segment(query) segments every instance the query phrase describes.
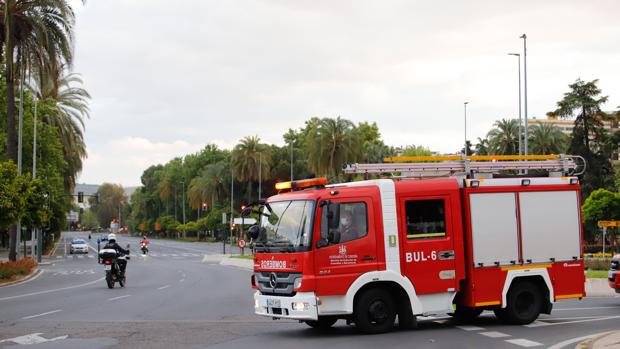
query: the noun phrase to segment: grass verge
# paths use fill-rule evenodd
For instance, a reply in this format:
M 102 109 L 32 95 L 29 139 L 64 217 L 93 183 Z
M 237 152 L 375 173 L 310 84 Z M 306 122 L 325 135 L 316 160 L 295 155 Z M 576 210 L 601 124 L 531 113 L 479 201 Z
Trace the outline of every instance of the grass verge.
M 586 278 L 607 278 L 608 276 L 608 271 L 606 270 L 587 270 L 586 273 Z
M 231 258 L 244 259 L 253 260 L 254 256 L 250 254 L 247 254 L 242 256 L 240 255 L 235 255 L 231 256 Z

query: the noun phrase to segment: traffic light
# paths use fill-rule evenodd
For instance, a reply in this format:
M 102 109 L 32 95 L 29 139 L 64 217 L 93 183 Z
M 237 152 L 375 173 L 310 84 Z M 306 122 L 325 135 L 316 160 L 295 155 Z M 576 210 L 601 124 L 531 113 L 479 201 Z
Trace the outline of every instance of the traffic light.
M 84 193 L 82 192 L 78 192 L 78 203 L 83 203 L 84 201 Z

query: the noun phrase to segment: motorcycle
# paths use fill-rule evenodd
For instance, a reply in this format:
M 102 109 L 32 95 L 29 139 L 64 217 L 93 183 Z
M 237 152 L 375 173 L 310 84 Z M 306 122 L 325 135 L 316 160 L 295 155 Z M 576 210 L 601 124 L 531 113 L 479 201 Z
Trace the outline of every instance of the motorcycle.
M 146 243 L 142 242 L 141 244 L 141 248 L 143 255 L 146 255 L 148 252 L 148 245 Z
M 129 260 L 130 256 L 117 253 L 117 251 L 113 249 L 102 249 L 99 254 L 102 263 L 106 274 L 105 278 L 107 285 L 110 289 L 114 288 L 116 282 L 118 282 L 121 287 L 124 287 L 126 282 L 126 277 L 121 273 L 121 269 L 118 260 Z

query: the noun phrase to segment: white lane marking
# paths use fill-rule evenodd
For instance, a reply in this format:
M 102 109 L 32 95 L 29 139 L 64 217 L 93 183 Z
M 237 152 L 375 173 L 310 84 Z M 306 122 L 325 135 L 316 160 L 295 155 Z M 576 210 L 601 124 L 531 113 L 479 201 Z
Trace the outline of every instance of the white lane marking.
M 170 256 L 174 257 L 178 257 L 178 255 L 176 254 L 170 254 Z
M 167 288 L 171 286 L 169 285 L 164 285 L 166 286 L 159 287 L 158 290 L 162 290 Z
M 96 280 L 91 281 L 87 283 L 71 286 L 66 287 L 62 288 L 47 290 L 36 292 L 25 294 L 21 294 L 19 295 L 0 298 L 0 301 L 13 299 L 36 295 L 43 294 L 60 291 L 77 288 L 90 285 L 105 279 L 103 277 Z
M 525 339 L 511 339 L 509 340 L 505 340 L 506 342 L 524 347 L 531 347 L 540 346 L 544 344 L 538 342 L 532 341 Z
M 125 298 L 132 296 L 130 295 L 125 295 L 121 296 L 115 297 L 108 299 L 108 301 L 112 301 Z
M 185 281 L 184 277 L 182 280 L 181 278 L 179 282 L 184 282 Z
M 559 349 L 563 348 L 568 345 L 583 341 L 596 337 L 600 335 L 604 335 L 610 332 L 605 332 L 603 333 L 595 334 L 579 337 L 569 339 L 555 344 L 547 348 L 548 349 Z
M 494 331 L 490 331 L 488 332 L 479 332 L 481 335 L 492 338 L 499 338 L 510 337 L 510 335 L 500 332 Z
M 63 256 L 56 256 L 57 259 L 59 259 L 63 258 Z
M 0 340 L 0 343 L 8 342 L 12 342 L 16 344 L 23 345 L 29 345 L 61 340 L 68 338 L 68 335 L 61 336 L 49 339 L 39 336 L 43 333 L 35 333 L 3 340 Z
M 88 258 L 92 259 L 95 257 L 92 255 L 88 255 Z
M 593 307 L 573 308 L 554 308 L 553 311 L 564 311 L 583 310 L 589 310 L 608 309 L 620 309 L 620 306 L 607 306 L 605 307 Z
M 42 316 L 51 314 L 61 312 L 62 310 L 60 309 L 56 309 L 58 310 L 55 310 L 39 314 L 24 317 L 20 318 L 23 320 L 30 319 Z
M 525 325 L 523 325 L 523 327 L 532 328 L 547 326 L 551 323 L 548 322 L 540 321 L 541 320 L 537 320 L 529 324 Z
M 477 331 L 484 330 L 486 329 L 481 327 L 475 326 L 456 326 L 456 327 L 466 331 Z
M 560 325 L 577 323 L 590 322 L 606 320 L 611 319 L 615 319 L 620 318 L 620 316 L 605 316 L 607 317 L 590 318 L 578 320 L 570 321 L 557 322 L 551 323 L 547 323 L 544 325 L 538 325 L 541 326 L 549 326 Z M 532 327 L 539 327 L 537 326 L 529 326 Z M 529 324 L 532 325 L 534 324 Z

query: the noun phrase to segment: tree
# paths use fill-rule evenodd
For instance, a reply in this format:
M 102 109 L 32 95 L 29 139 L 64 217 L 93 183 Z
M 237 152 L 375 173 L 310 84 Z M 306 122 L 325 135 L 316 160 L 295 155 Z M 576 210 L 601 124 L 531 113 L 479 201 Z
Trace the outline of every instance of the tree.
M 475 146 L 475 155 L 489 155 L 490 149 L 488 138 L 480 139 L 482 138 L 478 137 L 477 142 Z
M 56 129 L 63 146 L 63 152 L 67 165 L 65 173 L 65 186 L 69 192 L 74 188 L 77 174 L 82 170 L 82 160 L 87 156 L 83 135 L 84 121 L 89 115 L 88 101 L 91 97 L 86 90 L 75 85 L 81 85 L 82 81 L 79 75 L 71 73 L 64 75 L 65 71 L 64 67 L 45 67 L 45 71 L 38 75 L 38 84 L 30 88 L 42 104 L 41 113 L 44 121 Z
M 560 128 L 552 124 L 541 124 L 543 123 L 529 126 L 529 142 L 528 147 L 531 154 L 545 155 L 546 154 L 562 154 L 566 152 L 568 143 L 568 137 L 562 132 Z
M 97 228 L 100 227 L 100 224 L 95 213 L 91 210 L 90 209 L 86 209 L 80 217 L 81 223 L 82 226 L 86 229 L 92 230 Z
M 119 218 L 119 214 L 121 209 L 121 206 L 127 203 L 127 198 L 125 195 L 123 187 L 119 184 L 103 183 L 98 189 L 96 193 L 100 199 L 96 202 L 91 197 L 90 201 L 91 209 L 96 215 L 98 220 L 102 226 L 107 227 L 110 222 L 115 218 Z
M 418 146 L 414 145 L 407 145 L 403 151 L 402 156 L 409 156 L 413 157 L 418 156 L 431 156 L 432 154 L 431 150 L 428 148 L 421 145 Z
M 604 189 L 598 189 L 593 191 L 585 201 L 582 207 L 582 215 L 584 223 L 586 240 L 591 240 L 598 229 L 597 222 L 601 220 L 620 220 L 620 194 Z
M 13 223 L 21 219 L 24 215 L 27 207 L 30 191 L 28 180 L 26 176 L 17 176 L 17 166 L 11 161 L 0 163 L 0 229 L 5 229 Z
M 359 158 L 360 152 L 360 137 L 356 130 L 355 126 L 351 121 L 338 117 L 336 119 L 330 118 L 324 118 L 319 120 L 311 119 L 307 124 L 306 130 L 305 145 L 310 169 L 319 175 L 327 176 L 328 175 L 340 178 L 342 165 L 350 162 L 354 162 Z
M 574 124 L 569 147 L 569 154 L 580 155 L 586 160 L 587 166 L 582 182 L 582 190 L 584 199 L 594 190 L 598 188 L 613 189 L 613 170 L 611 166 L 609 148 L 605 147 L 607 136 L 601 121 L 608 116 L 600 108 L 608 100 L 608 96 L 600 96 L 602 91 L 597 86 L 598 80 L 586 82 L 578 78 L 575 83 L 569 85 L 570 91 L 564 94 L 564 98 L 557 103 L 557 109 L 547 114 L 558 116 L 562 118 L 574 118 Z
M 518 121 L 511 119 L 503 119 L 495 122 L 494 127 L 488 134 L 487 137 L 489 140 L 489 147 L 491 155 L 510 155 L 518 153 Z
M 249 136 L 242 139 L 235 147 L 232 153 L 233 170 L 238 181 L 247 182 L 248 187 L 247 194 L 247 200 L 252 200 L 252 192 L 253 182 L 258 182 L 259 178 L 259 165 L 261 169 L 260 172 L 261 180 L 267 180 L 270 176 L 271 155 L 267 144 L 261 144 L 259 136 Z

